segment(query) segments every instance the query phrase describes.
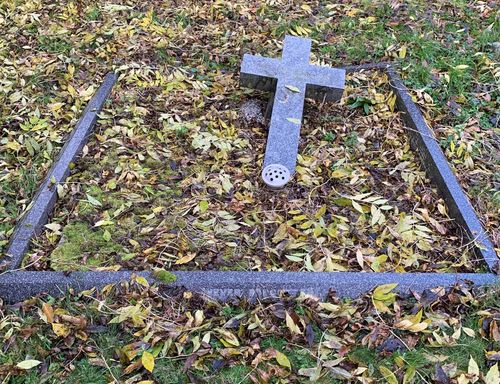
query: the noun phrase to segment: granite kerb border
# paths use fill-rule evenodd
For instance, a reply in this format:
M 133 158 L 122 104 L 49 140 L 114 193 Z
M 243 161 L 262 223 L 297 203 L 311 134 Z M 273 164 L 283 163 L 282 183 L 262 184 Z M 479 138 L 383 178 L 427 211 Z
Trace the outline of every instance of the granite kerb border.
M 253 272 L 227 271 L 175 271 L 177 280 L 171 284 L 160 286 L 161 290 L 166 293 L 180 289 L 184 289 L 202 294 L 212 299 L 225 300 L 234 297 L 244 297 L 251 300 L 277 296 L 284 290 L 293 296 L 301 292 L 324 298 L 331 290 L 341 297 L 355 298 L 382 284 L 397 283 L 396 291 L 406 294 L 412 291 L 418 292 L 439 286 L 447 287 L 459 284 L 473 284 L 479 286 L 500 284 L 500 277 L 490 273 L 399 273 L 351 272 Z M 106 285 L 130 280 L 135 275 L 144 277 L 152 284 L 157 282 L 150 272 L 122 271 L 63 272 L 43 271 L 11 271 L 0 276 L 0 297 L 7 302 L 14 303 L 43 292 L 55 297 L 63 295 L 71 288 L 76 292 L 93 288 L 101 289 Z
M 377 69 L 386 71 L 397 98 L 396 106 L 401 112 L 413 145 L 421 157 L 423 166 L 445 200 L 451 214 L 471 239 L 482 246 L 476 248 L 479 257 L 485 260 L 491 273 L 397 273 L 349 272 L 258 272 L 220 271 L 173 271 L 178 280 L 162 289 L 183 288 L 205 294 L 210 297 L 222 300 L 237 296 L 252 299 L 278 295 L 281 290 L 294 294 L 304 292 L 323 297 L 332 289 L 340 296 L 356 297 L 380 284 L 398 283 L 397 291 L 404 293 L 413 290 L 419 292 L 435 286 L 447 286 L 469 282 L 478 285 L 499 284 L 499 276 L 494 274 L 499 263 L 493 246 L 426 122 L 398 75 L 389 63 L 371 63 L 362 65 L 343 67 L 350 73 L 365 70 Z M 121 271 L 64 272 L 19 270 L 24 255 L 29 248 L 31 239 L 43 230 L 57 199 L 57 184 L 63 182 L 69 173 L 69 164 L 74 161 L 85 144 L 101 110 L 117 78 L 116 73 L 109 73 L 87 107 L 37 192 L 30 208 L 17 225 L 6 253 L 9 257 L 0 262 L 9 263 L 9 269 L 0 274 L 0 297 L 8 302 L 15 302 L 43 292 L 56 296 L 63 295 L 67 289 L 83 290 L 128 280 L 135 274 L 142 275 L 153 283 L 154 279 L 149 272 Z

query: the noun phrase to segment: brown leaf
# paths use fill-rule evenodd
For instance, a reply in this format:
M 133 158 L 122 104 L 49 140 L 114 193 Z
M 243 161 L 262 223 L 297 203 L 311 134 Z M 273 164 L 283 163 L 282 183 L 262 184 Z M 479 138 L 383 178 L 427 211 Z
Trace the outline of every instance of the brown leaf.
M 43 303 L 42 306 L 42 310 L 45 315 L 47 319 L 48 323 L 52 323 L 54 320 L 54 312 L 52 306 L 48 303 Z

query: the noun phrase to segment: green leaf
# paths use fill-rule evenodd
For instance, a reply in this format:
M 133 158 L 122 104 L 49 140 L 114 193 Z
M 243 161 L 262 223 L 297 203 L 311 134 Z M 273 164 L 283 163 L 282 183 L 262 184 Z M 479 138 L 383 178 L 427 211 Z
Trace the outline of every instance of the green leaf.
M 379 366 L 379 370 L 382 375 L 383 375 L 385 380 L 390 384 L 398 384 L 398 381 L 395 375 L 391 370 L 386 367 L 382 366 Z
M 403 384 L 406 384 L 411 383 L 416 373 L 416 368 L 413 366 L 409 366 L 406 371 L 403 378 Z
M 87 199 L 90 204 L 94 206 L 102 206 L 102 203 L 100 202 L 96 199 L 90 195 L 88 194 L 86 194 Z
M 107 230 L 105 230 L 103 234 L 103 236 L 102 236 L 105 241 L 110 241 L 111 239 L 111 235 L 109 231 Z
M 200 200 L 199 207 L 200 213 L 202 213 L 206 212 L 209 206 L 209 202 L 205 200 L 201 201 Z
M 25 360 L 17 364 L 16 363 L 16 367 L 21 368 L 19 369 L 27 370 L 37 366 L 41 363 L 41 361 L 30 359 L 26 360 Z

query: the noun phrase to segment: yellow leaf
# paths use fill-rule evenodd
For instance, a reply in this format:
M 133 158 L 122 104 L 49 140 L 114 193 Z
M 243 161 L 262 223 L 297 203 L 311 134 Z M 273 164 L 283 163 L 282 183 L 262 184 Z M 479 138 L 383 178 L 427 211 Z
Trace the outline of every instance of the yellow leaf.
M 191 252 L 186 255 L 181 257 L 180 259 L 175 262 L 175 264 L 179 265 L 181 264 L 185 264 L 189 262 L 195 258 L 196 254 L 197 253 Z
M 206 212 L 209 206 L 209 202 L 205 200 L 201 200 L 203 201 L 200 201 L 199 206 L 200 213 L 202 213 Z
M 78 94 L 77 93 L 74 87 L 70 84 L 68 84 L 67 89 L 69 94 L 73 97 L 74 97 Z
M 287 231 L 288 227 L 286 223 L 282 223 L 278 228 L 275 233 L 272 239 L 273 244 L 274 243 L 277 243 L 283 240 L 287 237 L 288 233 Z
M 399 52 L 399 56 L 400 58 L 404 58 L 406 57 L 407 49 L 406 45 L 404 45 L 400 48 Z
M 61 109 L 64 104 L 65 103 L 59 102 L 51 104 L 48 105 L 48 106 L 53 113 Z
M 153 355 L 149 352 L 148 351 L 144 351 L 143 355 L 142 353 L 141 361 L 144 368 L 150 372 L 152 372 L 154 368 L 155 364 L 155 360 Z
M 395 297 L 395 294 L 391 292 L 398 284 L 396 283 L 390 283 L 392 284 L 387 284 L 381 285 L 376 287 L 373 293 L 373 298 L 376 300 L 384 301 L 391 300 Z
M 398 381 L 395 375 L 391 370 L 386 367 L 382 366 L 379 366 L 379 370 L 382 375 L 383 375 L 385 380 L 390 384 L 398 384 Z
M 69 335 L 70 331 L 69 327 L 65 326 L 67 325 L 56 323 L 52 323 L 52 328 L 54 332 L 57 336 L 63 337 L 67 337 Z
M 340 307 L 341 306 L 330 303 L 324 303 L 320 302 L 319 305 L 322 308 L 326 310 L 331 312 L 335 312 L 339 310 Z
M 361 12 L 361 10 L 357 8 L 353 8 L 346 13 L 346 14 L 348 17 L 352 17 L 356 15 L 357 13 Z
M 421 308 L 418 313 L 411 317 L 410 316 L 410 321 L 415 324 L 420 323 L 422 318 L 423 312 L 423 311 Z
M 463 70 L 469 68 L 469 65 L 461 64 L 463 65 L 458 65 L 454 67 L 454 69 L 459 70 Z
M 316 219 L 320 219 L 326 212 L 326 205 L 324 205 L 315 213 L 315 217 Z
M 384 284 L 386 285 L 381 285 L 376 288 L 375 289 L 372 296 L 372 301 L 376 309 L 380 312 L 389 312 L 389 307 L 388 309 L 387 304 L 392 304 L 395 300 L 396 294 L 391 292 L 398 284 Z M 373 263 L 372 266 L 373 269 Z
M 289 360 L 286 355 L 280 352 L 281 351 L 276 351 L 276 359 L 278 363 L 282 366 L 287 368 L 291 370 L 291 365 Z
M 388 99 L 388 105 L 392 113 L 394 110 L 395 105 L 397 98 L 397 97 L 395 94 Z
M 356 258 L 358 262 L 362 269 L 364 266 L 364 259 L 363 254 L 359 248 L 356 252 Z
M 292 333 L 298 334 L 302 334 L 301 330 L 300 329 L 295 323 L 287 311 L 286 314 L 286 324 Z
M 338 170 L 334 170 L 331 174 L 331 177 L 334 178 L 344 178 L 349 176 L 350 174 L 344 170 L 340 169 L 336 169 Z
M 376 225 L 379 220 L 381 219 L 382 215 L 381 211 L 374 205 L 371 205 L 371 216 L 372 214 L 371 224 L 372 226 Z
M 238 339 L 234 334 L 227 330 L 220 328 L 222 329 L 218 329 L 218 331 L 222 337 L 221 336 L 220 340 L 226 347 L 238 347 L 240 344 Z
M 323 228 L 321 226 L 317 225 L 314 229 L 313 234 L 315 238 L 318 238 L 323 232 Z
M 85 98 L 90 98 L 94 92 L 94 87 L 95 86 L 91 85 L 86 89 L 81 91 L 80 92 L 79 96 L 82 98 L 87 99 Z
M 406 319 L 400 321 L 396 323 L 395 322 L 395 327 L 399 329 L 407 329 L 412 326 L 413 326 L 413 324 L 410 320 Z
M 495 364 L 495 365 L 490 368 L 484 379 L 485 383 L 486 384 L 500 384 L 500 376 L 498 363 Z
M 139 284 L 145 287 L 149 287 L 149 284 L 147 280 L 142 276 L 135 276 L 135 281 Z
M 8 150 L 9 149 L 16 151 L 17 151 L 23 147 L 18 143 L 18 142 L 14 140 L 15 141 L 9 142 L 4 146 L 6 146 Z

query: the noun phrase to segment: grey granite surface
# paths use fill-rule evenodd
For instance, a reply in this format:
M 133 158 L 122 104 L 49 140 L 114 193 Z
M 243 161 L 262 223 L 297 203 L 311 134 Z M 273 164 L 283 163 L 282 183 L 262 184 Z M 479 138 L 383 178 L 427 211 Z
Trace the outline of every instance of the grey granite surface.
M 455 284 L 472 283 L 476 285 L 485 285 L 500 284 L 499 277 L 492 274 L 456 273 L 380 273 L 346 272 L 224 272 L 183 271 L 175 273 L 178 281 L 163 288 L 166 290 L 182 288 L 200 293 L 219 300 L 226 300 L 233 297 L 245 297 L 251 300 L 276 296 L 283 291 L 293 295 L 303 292 L 322 298 L 332 289 L 340 297 L 357 297 L 381 284 L 397 283 L 396 291 L 403 293 L 418 292 L 438 286 L 447 287 Z M 7 302 L 14 303 L 40 293 L 48 293 L 53 296 L 62 296 L 71 288 L 77 292 L 95 287 L 101 288 L 108 284 L 130 280 L 134 272 L 129 271 L 107 272 L 36 272 L 32 271 L 24 272 L 14 271 L 0 275 L 0 297 Z M 154 280 L 149 272 L 134 273 L 145 277 L 151 284 Z
M 465 232 L 470 241 L 475 245 L 474 249 L 479 258 L 485 261 L 491 272 L 500 273 L 500 261 L 489 238 L 456 176 L 450 167 L 446 158 L 433 132 L 429 127 L 418 107 L 416 106 L 397 73 L 390 67 L 387 71 L 391 85 L 397 97 L 396 102 L 398 110 L 402 112 L 402 117 L 405 123 L 410 129 L 407 130 L 412 146 L 420 156 L 423 167 L 445 201 L 448 207 L 450 215 Z
M 341 98 L 345 82 L 345 70 L 341 69 L 310 65 L 309 61 L 311 49 L 311 40 L 298 37 L 286 36 L 284 41 L 282 59 L 277 59 L 245 54 L 241 65 L 240 84 L 243 86 L 272 92 L 274 97 L 263 168 L 273 165 L 286 166 L 291 176 L 295 173 L 304 103 L 305 97 L 325 101 L 335 101 Z M 264 178 L 265 183 L 274 188 L 270 183 Z
M 57 185 L 63 183 L 70 171 L 70 163 L 74 162 L 79 153 L 85 144 L 95 124 L 98 114 L 101 110 L 117 78 L 117 74 L 109 73 L 105 78 L 102 84 L 90 101 L 84 111 L 82 116 L 76 125 L 38 190 L 29 209 L 19 221 L 11 238 L 6 253 L 7 257 L 0 260 L 1 265 L 7 264 L 10 269 L 18 268 L 21 264 L 24 256 L 28 250 L 33 237 L 41 233 L 52 211 L 57 199 Z

